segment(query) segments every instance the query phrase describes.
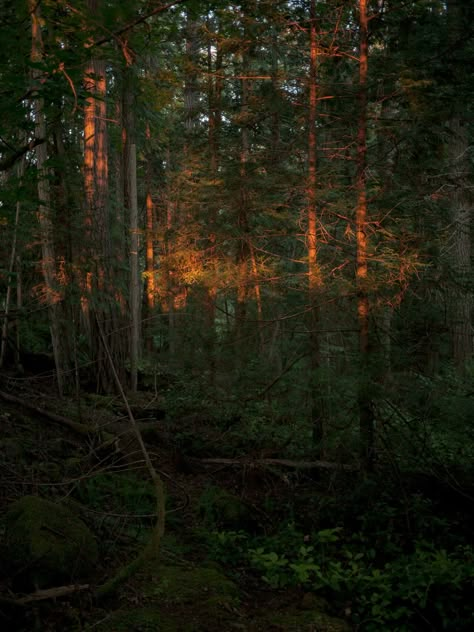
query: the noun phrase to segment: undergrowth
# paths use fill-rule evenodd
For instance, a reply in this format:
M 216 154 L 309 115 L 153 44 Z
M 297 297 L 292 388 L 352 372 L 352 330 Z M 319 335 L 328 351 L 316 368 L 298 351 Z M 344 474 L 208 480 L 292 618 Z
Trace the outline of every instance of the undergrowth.
M 384 629 L 402 632 L 413 630 L 469 630 L 474 622 L 474 610 L 469 597 L 474 587 L 474 549 L 467 545 L 458 545 L 451 550 L 439 549 L 426 539 L 413 542 L 411 553 L 393 549 L 385 562 L 362 533 L 348 534 L 340 528 L 326 529 L 310 533 L 299 532 L 294 524 L 289 524 L 272 536 L 253 537 L 242 531 L 219 531 L 208 534 L 209 555 L 212 559 L 241 572 L 246 568 L 272 589 L 284 589 L 298 587 L 321 594 L 335 607 L 344 607 L 358 629 L 375 632 Z

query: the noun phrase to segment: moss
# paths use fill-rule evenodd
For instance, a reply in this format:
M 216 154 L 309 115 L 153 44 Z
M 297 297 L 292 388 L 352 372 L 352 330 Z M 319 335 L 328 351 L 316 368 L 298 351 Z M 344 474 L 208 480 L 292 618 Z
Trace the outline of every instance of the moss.
M 230 617 L 228 612 L 226 619 L 216 617 L 215 613 L 204 609 L 197 610 L 193 608 L 183 609 L 173 612 L 164 612 L 157 608 L 136 608 L 132 610 L 117 610 L 101 624 L 90 626 L 96 632 L 221 632 L 234 628 L 228 624 Z
M 176 632 L 176 627 L 170 626 L 163 618 L 157 610 L 150 608 L 139 608 L 131 610 L 118 610 L 108 617 L 100 624 L 91 626 L 98 632 Z
M 180 604 L 212 599 L 213 603 L 226 602 L 236 599 L 238 592 L 234 583 L 227 578 L 218 570 L 214 568 L 200 567 L 192 569 L 172 566 L 161 566 L 152 574 L 150 583 L 145 589 L 145 596 L 154 598 L 158 597 L 162 603 Z
M 301 604 L 301 610 L 293 604 L 289 607 L 262 613 L 261 616 L 247 618 L 238 611 L 238 591 L 236 585 L 224 576 L 219 569 L 204 567 L 190 568 L 162 565 L 154 568 L 150 566 L 135 577 L 134 593 L 142 596 L 145 605 L 138 608 L 120 609 L 107 618 L 99 625 L 93 625 L 94 632 L 218 632 L 225 630 L 240 629 L 256 632 L 266 632 L 271 629 L 292 632 L 347 632 L 351 629 L 345 621 L 330 616 L 323 611 L 327 606 L 325 600 L 313 595 L 308 595 Z
M 206 630 L 220 631 L 228 629 L 227 624 L 233 617 L 232 611 L 237 601 L 237 587 L 216 569 L 206 568 L 197 568 L 193 569 L 168 566 L 160 566 L 146 575 L 141 574 L 139 586 L 135 585 L 135 591 L 140 592 L 148 607 L 128 610 L 122 609 L 116 612 L 104 622 L 103 626 L 93 627 L 101 632 L 127 632 L 132 631 L 149 632 L 202 632 Z
M 264 619 L 268 626 L 277 626 L 281 629 L 293 632 L 310 632 L 314 630 L 318 630 L 318 632 L 350 632 L 351 628 L 348 623 L 344 620 L 333 617 L 319 610 L 308 610 L 286 609 L 269 614 Z
M 302 597 L 300 605 L 301 609 L 306 610 L 316 610 L 325 612 L 328 611 L 329 605 L 325 598 L 310 592 L 306 592 Z
M 70 581 L 86 575 L 92 572 L 98 557 L 97 545 L 91 532 L 76 514 L 67 507 L 33 496 L 26 496 L 10 505 L 5 516 L 6 540 L 5 564 L 27 583 L 41 587 L 45 587 L 60 581 Z

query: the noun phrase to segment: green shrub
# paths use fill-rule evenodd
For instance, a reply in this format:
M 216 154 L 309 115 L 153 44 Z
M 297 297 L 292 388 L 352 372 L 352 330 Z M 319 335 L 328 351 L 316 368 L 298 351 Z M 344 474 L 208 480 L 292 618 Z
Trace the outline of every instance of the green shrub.
M 300 586 L 307 590 L 320 592 L 333 604 L 350 604 L 353 621 L 360 630 L 377 632 L 384 629 L 400 632 L 423 629 L 432 630 L 471 630 L 474 623 L 474 611 L 471 596 L 474 585 L 474 550 L 468 546 L 458 547 L 449 552 L 424 541 L 414 543 L 412 552 L 408 553 L 390 551 L 390 561 L 380 562 L 370 540 L 359 534 L 344 541 L 341 528 L 327 529 L 308 535 L 302 534 L 291 524 L 272 537 L 251 538 L 242 532 L 221 532 L 213 534 L 210 540 L 213 558 L 232 567 L 243 563 L 257 573 L 260 579 L 274 589 Z

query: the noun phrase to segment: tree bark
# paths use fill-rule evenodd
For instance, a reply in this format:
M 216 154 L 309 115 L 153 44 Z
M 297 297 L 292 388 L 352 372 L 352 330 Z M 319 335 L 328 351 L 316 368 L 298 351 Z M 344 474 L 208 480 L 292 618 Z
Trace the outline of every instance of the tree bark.
M 219 42 L 215 40 L 214 45 L 216 47 L 215 60 L 213 64 L 212 40 L 209 39 L 207 51 L 208 81 L 208 101 L 209 117 L 208 140 L 212 189 L 210 198 L 210 218 L 209 243 L 207 265 L 210 271 L 210 280 L 206 289 L 206 309 L 207 317 L 205 337 L 207 344 L 207 349 L 210 383 L 214 385 L 215 377 L 215 341 L 216 333 L 215 329 L 217 289 L 216 279 L 217 269 L 216 227 L 219 204 L 218 188 L 220 157 L 219 159 L 222 99 L 222 92 L 223 86 L 220 74 L 222 70 L 222 50 Z M 212 23 L 208 20 L 208 28 L 209 32 Z
M 137 392 L 137 382 L 138 364 L 140 356 L 140 321 L 141 311 L 139 267 L 139 234 L 137 192 L 136 159 L 136 145 L 132 144 L 130 148 L 129 170 L 130 188 L 130 230 L 131 234 L 130 263 L 130 301 L 131 323 L 130 357 L 131 387 L 132 392 Z
M 48 151 L 46 142 L 37 145 L 35 149 L 37 162 L 38 186 L 38 210 L 37 214 L 40 230 L 42 255 L 41 264 L 44 283 L 43 299 L 48 308 L 52 344 L 56 369 L 57 382 L 59 394 L 63 395 L 64 379 L 66 372 L 66 361 L 60 327 L 61 315 L 61 302 L 62 298 L 56 275 L 56 265 L 53 235 L 53 224 L 51 214 L 50 174 L 47 165 Z M 36 66 L 43 60 L 43 42 L 41 30 L 41 20 L 39 4 L 34 0 L 28 0 L 28 6 L 32 22 L 32 37 L 31 60 L 35 65 L 32 74 L 34 82 L 39 82 L 41 72 Z M 35 133 L 36 138 L 47 138 L 46 118 L 44 112 L 44 100 L 38 95 L 33 102 L 34 109 Z
M 126 66 L 123 70 L 122 78 L 123 82 L 122 93 L 122 125 L 123 185 L 124 209 L 128 215 L 129 235 L 129 257 L 130 275 L 128 280 L 129 288 L 129 306 L 130 328 L 129 354 L 130 362 L 130 384 L 132 392 L 136 392 L 137 386 L 138 365 L 140 357 L 141 307 L 140 275 L 139 268 L 139 230 L 137 184 L 137 165 L 135 103 L 135 77 L 133 67 Z
M 199 48 L 199 22 L 192 17 L 188 10 L 186 21 L 186 56 L 185 61 L 186 65 L 185 72 L 184 100 L 185 118 L 184 124 L 188 142 L 190 136 L 194 130 L 197 118 L 199 98 L 199 91 L 197 77 L 197 68 Z
M 450 294 L 448 311 L 451 334 L 452 356 L 455 365 L 460 373 L 464 373 L 467 363 L 473 358 L 472 299 L 471 229 L 471 216 L 473 205 L 472 194 L 469 190 L 472 172 L 470 159 L 469 124 L 466 118 L 465 106 L 461 97 L 455 100 L 448 125 L 449 139 L 447 150 L 447 155 L 449 172 L 451 224 L 452 228 L 450 243 L 452 289 Z M 468 16 L 464 14 L 464 3 L 459 0 L 451 0 L 447 3 L 448 31 L 448 39 L 453 50 L 460 46 L 460 42 Z M 458 70 L 456 65 L 453 70 L 454 86 L 460 85 L 462 78 L 458 76 Z
M 356 221 L 356 239 L 357 245 L 356 266 L 357 307 L 359 330 L 360 373 L 359 377 L 358 398 L 361 450 L 361 461 L 364 471 L 372 471 L 374 464 L 374 414 L 370 391 L 369 324 L 370 312 L 368 278 L 368 209 L 366 188 L 367 150 L 367 110 L 368 94 L 367 90 L 368 70 L 368 27 L 367 0 L 359 0 L 360 51 L 359 56 L 359 114 L 357 144 L 357 169 L 356 180 L 357 198 Z
M 13 280 L 14 269 L 17 262 L 17 251 L 18 231 L 21 207 L 21 203 L 17 199 L 15 214 L 15 220 L 9 265 L 7 277 L 7 287 L 1 336 L 0 361 L 0 369 L 3 368 L 8 344 L 8 334 L 12 296 Z M 17 176 L 20 184 L 24 176 L 25 166 L 25 156 L 23 156 L 17 166 Z
M 452 356 L 455 365 L 461 373 L 465 370 L 467 362 L 472 359 L 473 351 L 472 306 L 472 295 L 470 289 L 472 272 L 471 259 L 471 223 L 472 203 L 468 189 L 468 175 L 470 170 L 469 159 L 469 144 L 467 126 L 458 116 L 449 121 L 448 129 L 452 135 L 448 150 L 452 191 L 450 195 L 452 231 L 451 236 L 451 263 L 452 287 L 449 310 L 452 345 Z
M 121 331 L 123 324 L 120 315 L 121 296 L 115 285 L 114 266 L 117 253 L 113 247 L 111 236 L 108 197 L 109 193 L 108 162 L 106 60 L 93 56 L 87 63 L 85 71 L 85 85 L 88 95 L 84 108 L 84 160 L 85 214 L 85 237 L 86 245 L 83 256 L 82 311 L 90 346 L 91 355 L 94 361 L 95 375 L 98 391 L 109 392 L 116 390 L 115 379 L 107 358 L 107 354 L 99 328 L 103 330 L 108 345 L 117 361 L 121 380 L 125 381 L 125 361 L 127 354 L 126 339 Z M 87 5 L 91 16 L 98 16 L 99 0 L 88 0 Z
M 238 248 L 236 260 L 237 266 L 237 289 L 235 317 L 236 321 L 237 369 L 239 374 L 243 366 L 245 355 L 243 351 L 245 344 L 244 340 L 246 333 L 247 306 L 249 274 L 249 249 L 248 198 L 247 165 L 250 150 L 249 139 L 249 132 L 247 119 L 249 112 L 248 100 L 250 86 L 247 77 L 249 69 L 248 52 L 244 51 L 242 55 L 241 106 L 240 112 L 242 119 L 240 135 L 241 141 L 239 175 L 240 179 L 239 190 L 239 204 L 237 214 L 237 224 L 239 232 Z
M 322 400 L 319 385 L 321 362 L 321 353 L 318 329 L 320 321 L 320 310 L 318 302 L 322 285 L 322 280 L 318 257 L 318 238 L 317 193 L 318 182 L 317 165 L 317 133 L 316 129 L 318 94 L 317 78 L 318 58 L 317 26 L 315 0 L 311 0 L 310 7 L 309 41 L 310 47 L 308 133 L 307 224 L 308 286 L 308 298 L 310 311 L 309 326 L 310 367 L 310 402 L 313 443 L 321 456 L 324 452 L 324 416 Z
M 155 207 L 153 199 L 153 169 L 151 148 L 148 146 L 146 159 L 146 199 L 145 203 L 146 209 L 145 253 L 145 289 L 146 311 L 146 321 L 144 327 L 145 346 L 150 353 L 153 349 L 153 340 L 152 331 L 153 323 L 152 318 L 155 307 L 155 252 L 154 248 L 155 238 Z M 150 125 L 147 123 L 146 132 L 146 140 L 148 145 L 151 143 L 151 134 Z

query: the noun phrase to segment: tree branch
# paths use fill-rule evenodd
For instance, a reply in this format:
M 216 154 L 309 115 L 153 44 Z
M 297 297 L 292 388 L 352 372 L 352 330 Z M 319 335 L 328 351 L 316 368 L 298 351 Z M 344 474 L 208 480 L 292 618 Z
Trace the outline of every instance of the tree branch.
M 111 35 L 90 43 L 90 47 L 99 46 L 115 38 L 119 37 L 136 26 L 146 21 L 150 18 L 175 6 L 186 2 L 186 0 L 175 0 L 167 4 L 160 5 L 145 15 L 136 18 L 126 25 L 116 31 Z
M 24 154 L 33 149 L 37 146 L 46 142 L 46 139 L 34 138 L 25 145 L 4 158 L 0 162 L 0 171 L 6 171 L 12 167 Z

